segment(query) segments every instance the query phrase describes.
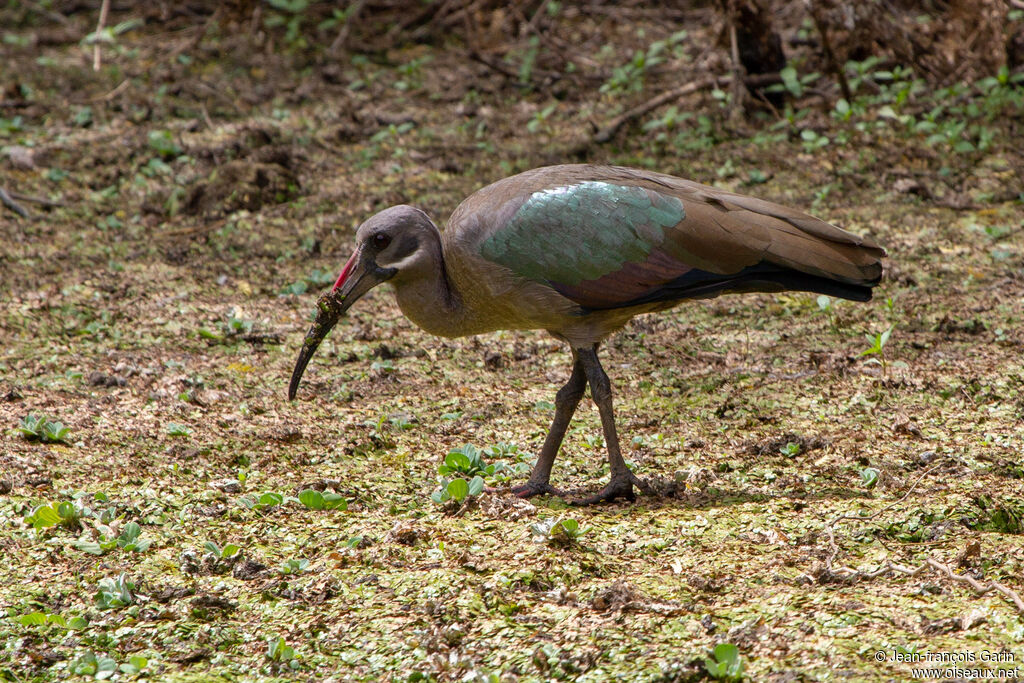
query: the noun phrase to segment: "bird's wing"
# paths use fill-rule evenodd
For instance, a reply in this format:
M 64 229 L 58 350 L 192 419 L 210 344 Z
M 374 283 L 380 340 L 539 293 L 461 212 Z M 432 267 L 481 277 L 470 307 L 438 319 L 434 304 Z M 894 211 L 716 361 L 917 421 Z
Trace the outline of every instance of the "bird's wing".
M 635 178 L 621 173 L 607 180 L 581 180 L 534 191 L 517 199 L 498 225 L 477 247 L 481 256 L 527 279 L 545 283 L 584 308 L 607 309 L 653 302 L 712 296 L 725 291 L 773 291 L 783 289 L 803 289 L 853 298 L 866 299 L 882 274 L 879 259 L 884 253 L 877 245 L 805 214 L 769 202 L 722 191 L 669 176 L 636 172 Z

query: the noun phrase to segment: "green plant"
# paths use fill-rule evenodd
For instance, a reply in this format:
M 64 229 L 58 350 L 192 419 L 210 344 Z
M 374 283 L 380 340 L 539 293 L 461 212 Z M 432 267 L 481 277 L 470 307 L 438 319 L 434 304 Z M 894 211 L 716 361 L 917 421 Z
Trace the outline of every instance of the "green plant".
M 418 89 L 423 87 L 423 65 L 431 60 L 431 55 L 424 55 L 413 59 L 408 62 L 398 66 L 396 71 L 404 77 L 393 82 L 393 86 L 396 90 L 405 91 L 412 89 Z
M 810 128 L 806 128 L 801 131 L 800 135 L 804 151 L 810 153 L 821 148 L 829 145 L 831 141 L 827 136 L 820 134 Z
M 200 327 L 197 331 L 198 336 L 202 338 L 217 342 L 232 342 L 237 340 L 241 336 L 251 333 L 255 324 L 253 321 L 243 319 L 236 316 L 233 310 L 225 319 L 218 322 L 218 332 L 205 327 Z
M 293 669 L 297 669 L 299 664 L 296 658 L 296 654 L 293 648 L 287 644 L 284 638 L 280 636 L 274 636 L 267 639 L 268 646 L 265 655 L 267 659 L 274 664 L 279 665 L 285 665 Z
M 239 504 L 247 509 L 257 510 L 274 507 L 280 505 L 284 502 L 284 496 L 278 493 L 270 492 L 266 492 L 257 497 L 253 495 L 243 495 L 238 500 Z
M 217 560 L 230 559 L 241 552 L 240 546 L 233 544 L 226 544 L 223 548 L 211 541 L 204 542 L 204 549 Z
M 123 663 L 118 667 L 121 672 L 130 675 L 135 675 L 140 673 L 148 666 L 148 661 L 145 657 L 138 655 L 134 655 L 129 657 L 128 661 Z
M 526 128 L 531 133 L 537 133 L 548 118 L 557 108 L 557 103 L 553 103 L 535 113 L 532 119 L 527 122 Z
M 339 494 L 327 492 L 322 493 L 313 489 L 305 489 L 299 493 L 298 499 L 306 508 L 319 511 L 326 510 L 347 510 L 347 500 Z
M 484 480 L 479 476 L 474 476 L 469 482 L 462 478 L 457 478 L 450 480 L 446 479 L 442 479 L 440 489 L 431 495 L 431 500 L 436 503 L 443 504 L 453 500 L 457 503 L 461 503 L 469 497 L 474 497 L 480 495 L 484 488 Z
M 98 609 L 115 609 L 135 603 L 135 584 L 127 578 L 122 572 L 117 578 L 101 578 L 98 584 L 98 591 L 95 597 Z
M 576 519 L 570 518 L 551 518 L 537 523 L 531 524 L 530 528 L 534 542 L 546 543 L 557 546 L 566 546 L 578 543 L 579 538 L 587 532 L 586 528 L 581 527 Z
M 263 23 L 268 28 L 286 27 L 284 39 L 291 47 L 302 48 L 308 45 L 302 34 L 302 28 L 306 18 L 305 14 L 310 4 L 309 0 L 265 0 L 268 4 L 279 12 L 269 12 Z
M 963 518 L 964 525 L 973 530 L 993 532 L 1007 534 L 1024 534 L 1024 504 L 1021 500 L 1007 499 L 998 501 L 988 496 L 983 495 L 973 499 L 974 509 Z
M 800 454 L 801 450 L 801 446 L 798 444 L 793 442 L 789 442 L 780 448 L 780 453 L 788 457 L 795 457 Z
M 130 522 L 125 525 L 120 534 L 115 536 L 110 528 L 104 525 L 98 525 L 99 541 L 77 541 L 72 545 L 78 550 L 95 555 L 102 555 L 115 548 L 120 548 L 127 552 L 144 552 L 151 546 L 151 539 L 141 538 L 141 528 L 136 522 Z
M 453 474 L 471 477 L 478 475 L 485 476 L 491 476 L 500 471 L 504 468 L 504 463 L 487 464 L 483 459 L 481 450 L 469 443 L 451 450 L 446 457 L 444 463 L 438 467 L 438 473 L 443 476 Z
M 74 674 L 80 676 L 90 676 L 97 680 L 106 680 L 115 676 L 119 672 L 129 675 L 136 675 L 142 672 L 148 665 L 148 660 L 144 657 L 137 655 L 133 655 L 125 662 L 118 666 L 116 660 L 104 655 L 98 655 L 91 651 L 83 654 L 71 662 L 69 669 Z
M 51 422 L 44 416 L 40 416 L 30 413 L 19 422 L 18 431 L 29 441 L 38 440 L 45 443 L 67 443 L 66 439 L 71 430 L 59 422 Z
M 873 489 L 877 484 L 880 473 L 878 469 L 869 467 L 861 470 L 860 473 L 862 484 L 866 489 Z
M 742 679 L 745 666 L 742 660 L 737 646 L 727 643 L 720 643 L 714 648 L 709 657 L 704 660 L 705 667 L 709 675 L 717 680 L 730 681 L 738 681 Z
M 110 678 L 117 673 L 117 662 L 112 658 L 102 655 L 98 655 L 90 651 L 83 654 L 71 662 L 69 669 L 73 674 L 80 676 L 90 676 L 97 680 L 104 680 Z
M 836 318 L 836 310 L 838 302 L 826 295 L 819 295 L 816 300 L 817 305 L 820 311 L 825 314 L 831 327 L 835 330 L 837 329 Z
M 524 55 L 519 67 L 518 74 L 519 85 L 525 88 L 529 87 L 532 79 L 533 71 L 540 48 L 540 38 L 536 35 L 531 35 L 528 41 L 529 46 Z
M 812 84 L 820 78 L 820 73 L 814 72 L 800 76 L 794 67 L 786 66 L 778 73 L 783 83 L 767 87 L 765 92 L 777 92 L 786 91 L 795 98 L 802 97 L 808 85 Z
M 665 40 L 656 41 L 651 43 L 646 50 L 636 50 L 631 60 L 620 66 L 613 69 L 612 75 L 600 88 L 600 92 L 615 94 L 630 92 L 640 92 L 644 86 L 644 75 L 653 68 L 666 60 L 666 51 L 677 46 L 687 37 L 685 29 L 672 34 Z
M 80 519 L 84 516 L 85 510 L 74 503 L 65 501 L 58 503 L 44 503 L 34 508 L 30 514 L 25 517 L 25 521 L 37 530 L 58 525 L 71 529 L 78 529 L 81 525 Z
M 193 431 L 190 427 L 175 423 L 168 423 L 166 426 L 166 433 L 170 436 L 174 436 L 174 437 L 191 435 Z
M 904 543 L 919 543 L 923 541 L 934 540 L 935 530 L 946 526 L 942 524 L 947 518 L 945 511 L 928 511 L 920 509 L 909 513 L 904 520 L 891 522 L 879 531 L 877 533 L 881 536 L 894 539 Z
M 397 415 L 388 419 L 394 429 L 401 431 L 405 431 L 410 429 L 415 425 L 414 421 L 410 420 L 408 416 L 404 415 Z
M 286 575 L 295 575 L 303 573 L 307 570 L 310 563 L 308 559 L 296 559 L 292 558 L 285 561 L 280 568 L 280 573 Z
M 882 367 L 884 373 L 887 368 L 887 360 L 885 356 L 885 348 L 891 336 L 894 326 L 890 326 L 887 330 L 875 335 L 867 334 L 864 336 L 871 346 L 857 355 L 860 357 L 874 355 L 878 358 L 871 358 L 866 362 L 872 362 L 879 363 Z
M 82 617 L 74 617 L 67 619 L 59 614 L 50 614 L 42 612 L 35 612 L 16 617 L 15 621 L 23 626 L 29 627 L 48 626 L 55 626 L 69 630 L 80 630 L 85 629 L 88 625 L 88 621 Z
M 175 141 L 171 132 L 167 130 L 153 130 L 149 132 L 147 140 L 148 146 L 158 154 L 163 160 L 173 159 L 183 154 L 183 150 Z

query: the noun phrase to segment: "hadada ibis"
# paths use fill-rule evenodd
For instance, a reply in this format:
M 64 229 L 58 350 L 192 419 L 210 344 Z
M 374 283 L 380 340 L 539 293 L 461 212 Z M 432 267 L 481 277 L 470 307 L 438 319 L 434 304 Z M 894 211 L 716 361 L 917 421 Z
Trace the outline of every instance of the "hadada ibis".
M 554 418 L 529 479 L 512 490 L 521 497 L 560 493 L 549 484 L 552 467 L 568 426 L 588 384 L 600 415 L 612 478 L 598 493 L 576 502 L 586 504 L 635 497 L 633 486 L 647 487 L 624 463 L 614 420 L 611 383 L 598 358 L 598 345 L 635 315 L 668 309 L 686 300 L 715 297 L 721 293 L 803 291 L 866 302 L 881 279 L 884 250 L 870 238 L 857 236 L 809 215 L 774 203 L 654 172 L 615 166 L 561 165 L 531 170 L 496 182 L 471 195 L 455 209 L 443 233 L 422 210 L 401 204 L 376 213 L 357 229 L 355 251 L 344 266 L 332 290 L 321 296 L 316 320 L 306 336 L 289 384 L 289 398 L 293 400 L 303 372 L 318 346 L 346 310 L 373 287 L 389 281 L 403 314 L 428 333 L 451 338 L 503 329 L 543 329 L 569 345 L 573 358 L 572 374 L 556 396 Z

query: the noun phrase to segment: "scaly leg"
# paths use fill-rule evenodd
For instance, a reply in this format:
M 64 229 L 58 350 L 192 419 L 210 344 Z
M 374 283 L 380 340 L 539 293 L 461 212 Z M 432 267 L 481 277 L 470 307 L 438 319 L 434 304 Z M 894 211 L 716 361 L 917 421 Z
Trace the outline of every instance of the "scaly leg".
M 573 349 L 574 364 L 570 378 L 558 392 L 555 401 L 555 415 L 536 464 L 527 482 L 512 488 L 513 493 L 523 498 L 543 494 L 562 495 L 548 483 L 554 462 L 568 426 L 585 391 L 587 381 L 584 366 Z
M 645 491 L 650 491 L 649 486 L 630 471 L 622 458 L 613 412 L 611 384 L 597 357 L 597 345 L 589 348 L 579 348 L 574 351 L 583 367 L 590 385 L 592 397 L 599 410 L 607 449 L 611 478 L 608 484 L 597 493 L 578 501 L 573 501 L 573 505 L 589 505 L 601 502 L 610 502 L 621 496 L 631 501 L 636 498 L 633 488 L 634 484 Z

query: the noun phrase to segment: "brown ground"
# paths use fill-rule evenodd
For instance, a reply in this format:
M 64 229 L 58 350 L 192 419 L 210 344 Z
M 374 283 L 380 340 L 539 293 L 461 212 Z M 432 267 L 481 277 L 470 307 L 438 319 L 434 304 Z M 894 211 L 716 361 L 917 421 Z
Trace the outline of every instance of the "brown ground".
M 147 673 L 163 680 L 307 678 L 432 680 L 700 680 L 714 645 L 735 644 L 751 680 L 908 680 L 913 673 L 895 652 L 1010 652 L 1024 659 L 1022 609 L 1012 603 L 1024 570 L 1024 330 L 1021 87 L 983 82 L 991 73 L 961 69 L 956 93 L 898 73 L 862 87 L 847 120 L 834 112 L 836 86 L 820 77 L 781 114 L 764 111 L 737 118 L 709 86 L 673 104 L 691 116 L 673 124 L 667 107 L 655 109 L 606 145 L 587 144 L 594 128 L 667 88 L 730 69 L 714 11 L 562 10 L 537 44 L 535 68 L 518 84 L 532 40 L 498 41 L 512 18 L 491 10 L 476 18 L 496 33 L 473 62 L 458 39 L 390 40 L 391 48 L 330 59 L 321 52 L 336 33 L 307 18 L 292 38 L 271 17 L 294 17 L 268 3 L 254 16 L 114 8 L 108 25 L 145 18 L 104 47 L 98 73 L 81 38 L 95 27 L 95 11 L 67 11 L 63 22 L 28 3 L 4 10 L 0 183 L 32 216 L 0 213 L 0 547 L 1 634 L 0 678 L 54 680 L 143 656 Z M 442 219 L 473 189 L 516 171 L 579 158 L 654 168 L 798 206 L 885 244 L 890 254 L 885 281 L 873 303 L 825 302 L 805 294 L 719 298 L 636 320 L 603 351 L 629 461 L 658 491 L 636 503 L 572 510 L 555 498 L 521 502 L 506 491 L 539 448 L 569 364 L 565 349 L 542 333 L 502 333 L 454 341 L 431 338 L 402 318 L 385 288 L 372 293 L 338 326 L 313 360 L 296 403 L 285 401 L 287 380 L 316 299 L 349 254 L 354 227 L 375 211 L 402 201 Z M 461 509 L 431 502 L 445 454 L 464 443 L 493 448 L 512 475 Z M 554 483 L 572 490 L 594 488 L 605 476 L 597 410 L 583 404 L 556 467 Z M 598 92 L 634 54 L 681 27 L 688 31 L 635 90 L 636 76 Z M 90 554 L 73 545 L 122 530 L 137 521 L 150 548 Z M 556 517 L 574 517 L 586 531 L 575 544 L 539 543 L 530 527 Z M 38 505 L 77 500 L 81 522 L 35 529 L 26 519 Z M 24 439 L 16 427 L 31 412 L 70 428 L 64 445 Z M 136 585 L 133 605 L 101 610 L 98 582 L 123 573 Z M 340 493 L 347 511 L 310 511 L 294 497 L 305 488 Z M 936 569 L 865 576 L 888 562 L 915 570 L 929 558 L 991 590 L 983 594 Z M 811 73 L 817 54 L 788 31 L 787 48 L 801 74 Z M 23 623 L 35 613 L 85 618 L 82 629 Z M 353 40 L 386 43 L 386 23 L 369 16 Z M 281 635 L 294 650 L 295 674 L 286 655 L 268 656 L 268 639 Z M 866 337 L 891 329 L 883 355 L 865 355 Z M 241 547 L 237 556 L 214 559 L 205 542 Z M 282 505 L 245 506 L 267 492 L 284 495 Z

